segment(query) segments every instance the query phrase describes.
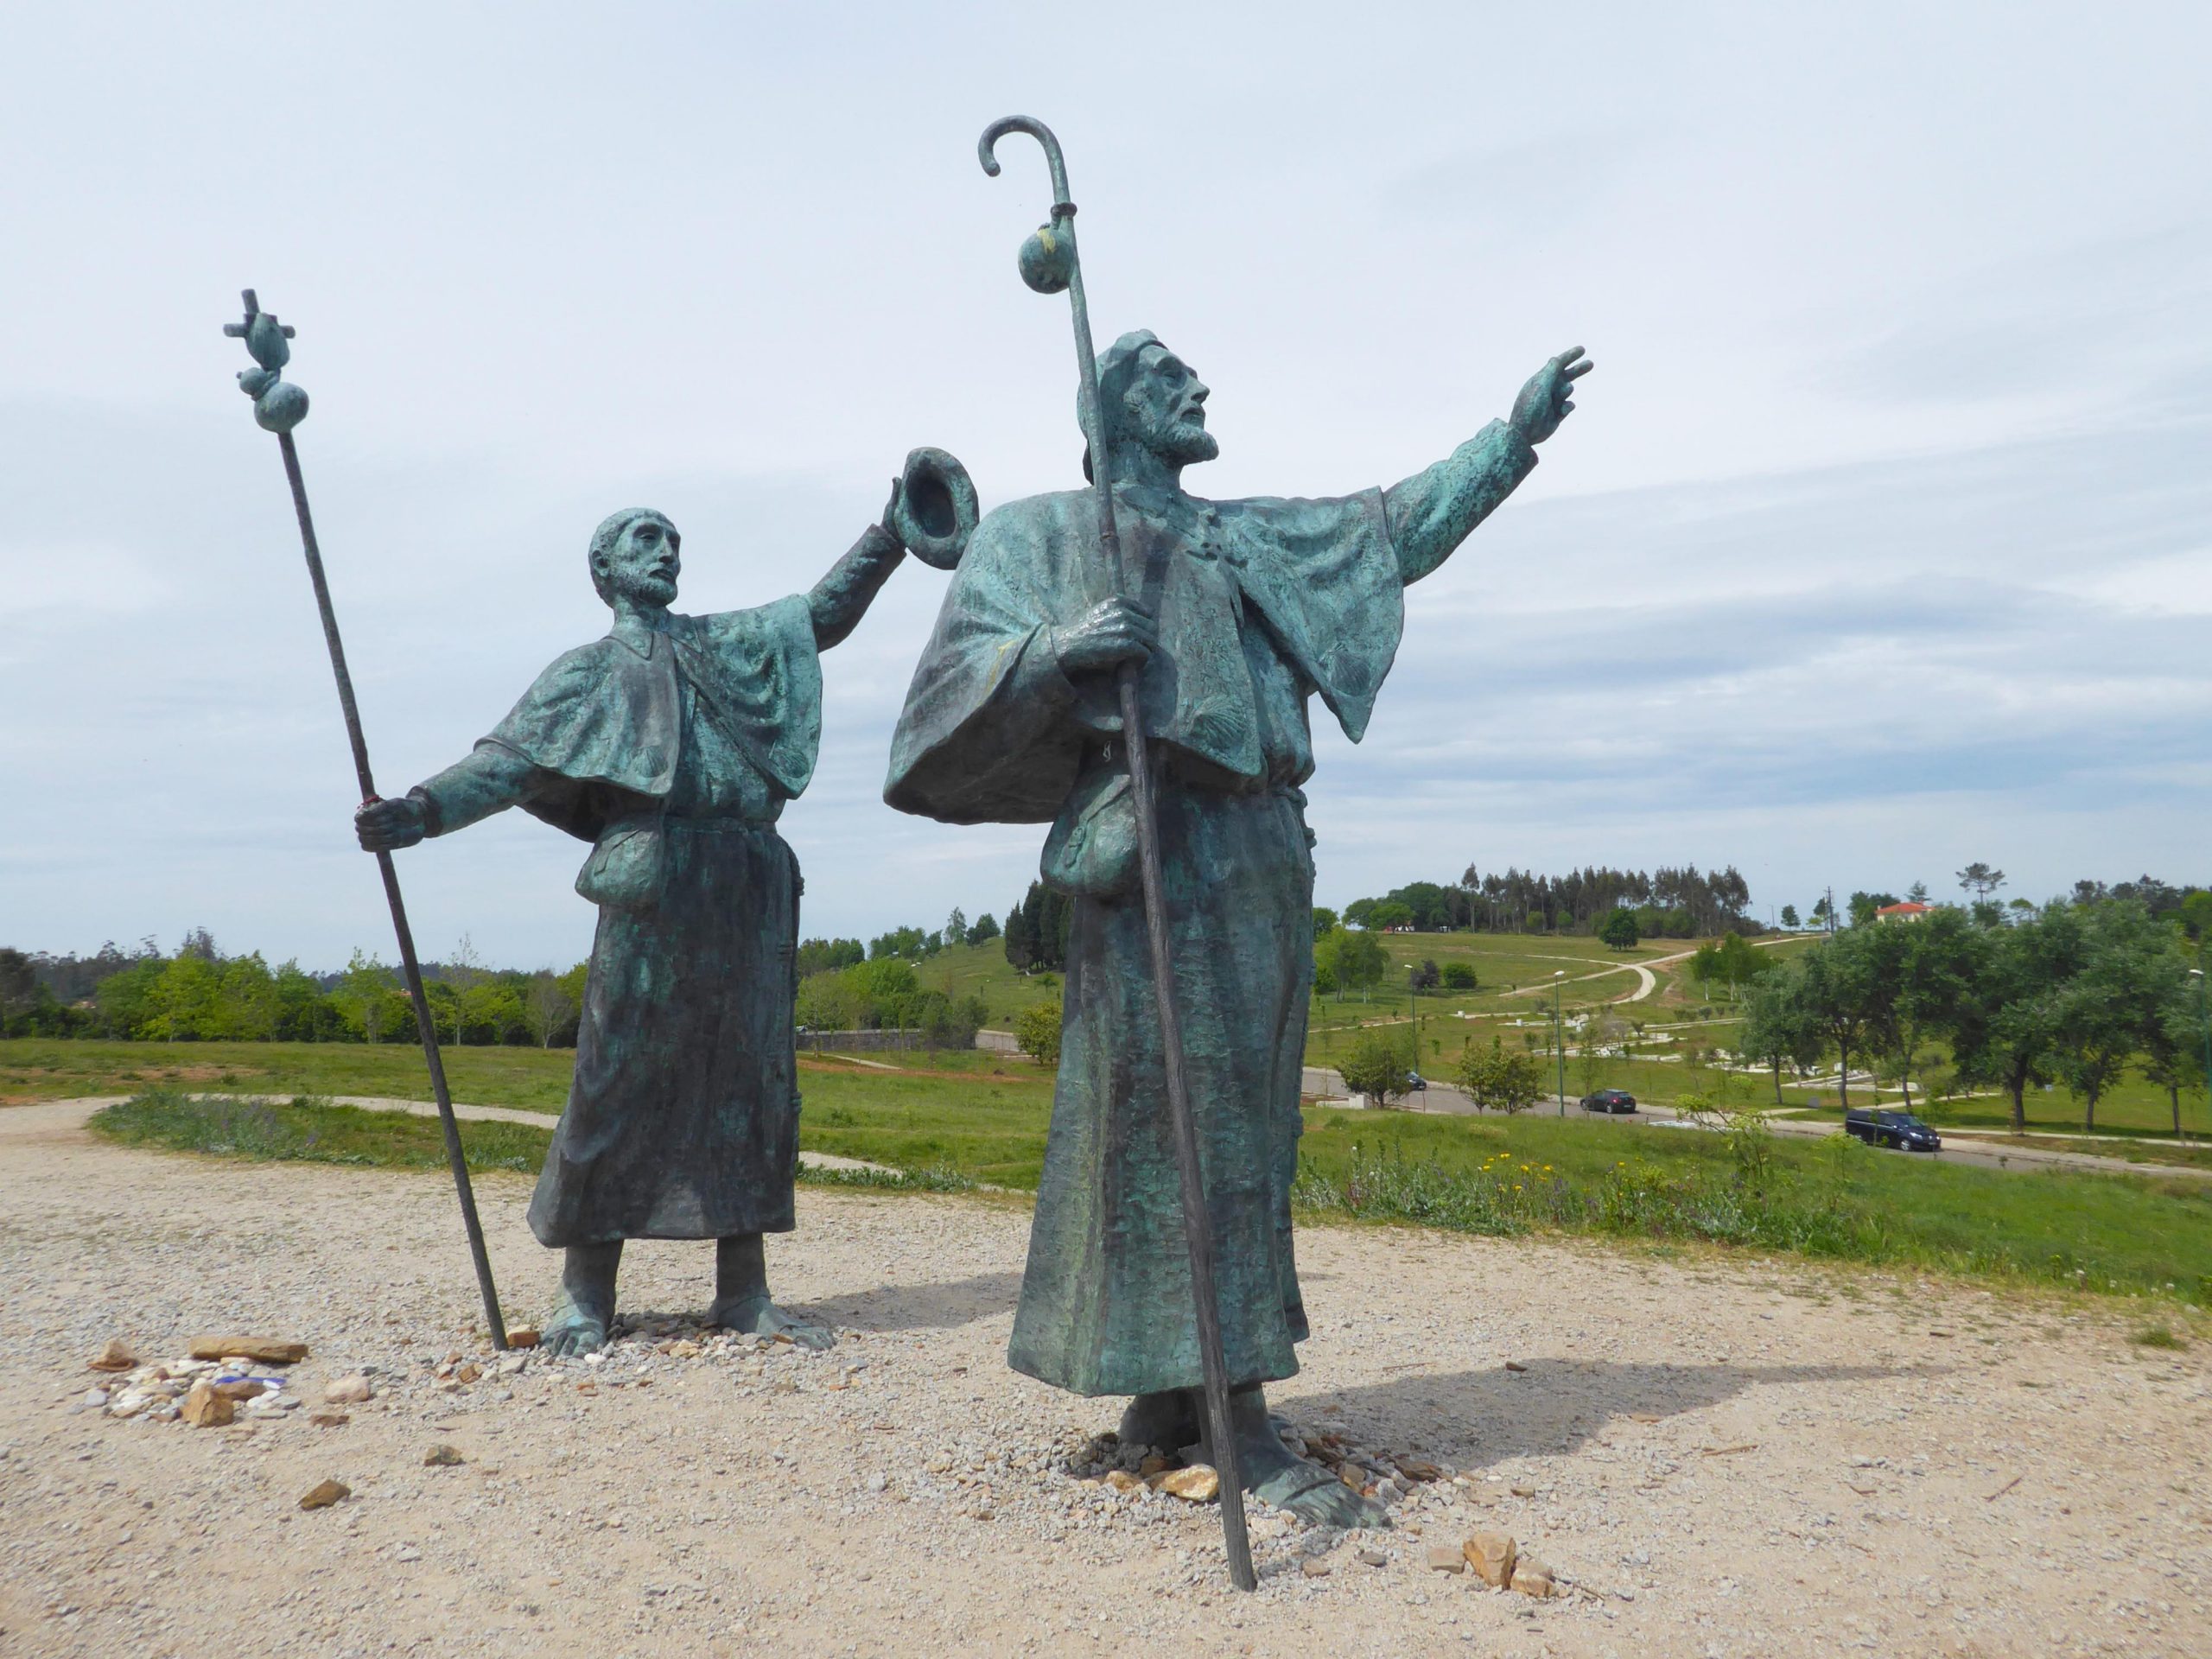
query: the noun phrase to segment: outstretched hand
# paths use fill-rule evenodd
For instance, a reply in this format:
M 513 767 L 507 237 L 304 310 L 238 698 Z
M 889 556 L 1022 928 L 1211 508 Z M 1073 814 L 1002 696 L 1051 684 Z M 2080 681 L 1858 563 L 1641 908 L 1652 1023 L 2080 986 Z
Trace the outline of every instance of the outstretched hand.
M 1532 446 L 1542 443 L 1554 433 L 1573 407 L 1574 382 L 1595 366 L 1579 346 L 1554 356 L 1523 385 L 1516 400 L 1510 423 L 1519 437 Z
M 364 850 L 384 852 L 410 847 L 423 840 L 427 829 L 423 802 L 411 795 L 391 799 L 378 799 L 363 803 L 353 814 L 357 836 Z

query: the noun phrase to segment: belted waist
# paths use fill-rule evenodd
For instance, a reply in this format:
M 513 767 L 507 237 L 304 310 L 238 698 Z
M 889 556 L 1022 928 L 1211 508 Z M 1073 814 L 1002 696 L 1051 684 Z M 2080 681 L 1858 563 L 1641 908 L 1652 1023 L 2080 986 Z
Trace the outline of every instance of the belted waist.
M 1234 797 L 1275 793 L 1302 810 L 1308 803 L 1301 787 L 1288 781 L 1236 773 L 1198 757 L 1175 745 L 1154 739 L 1150 746 L 1158 776 L 1164 781 L 1198 791 Z M 1087 745 L 1082 768 L 1084 776 L 1103 768 L 1121 769 L 1126 766 L 1125 751 L 1118 738 L 1107 738 Z

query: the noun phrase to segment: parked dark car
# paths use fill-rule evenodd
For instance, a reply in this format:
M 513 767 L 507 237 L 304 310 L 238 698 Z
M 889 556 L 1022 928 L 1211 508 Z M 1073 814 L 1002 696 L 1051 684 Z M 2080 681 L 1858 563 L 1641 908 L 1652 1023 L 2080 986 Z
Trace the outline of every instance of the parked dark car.
M 1425 1091 L 1428 1086 L 1427 1080 L 1416 1071 L 1410 1071 L 1407 1073 L 1405 1087 L 1408 1092 Z
M 1916 1115 L 1897 1110 L 1873 1109 L 1852 1109 L 1846 1113 L 1845 1132 L 1871 1145 L 1892 1147 L 1901 1150 L 1936 1152 L 1942 1146 L 1939 1135 Z
M 1611 1114 L 1635 1114 L 1637 1109 L 1636 1098 L 1625 1090 L 1616 1089 L 1604 1089 L 1584 1096 L 1580 1103 L 1581 1109 L 1587 1112 Z

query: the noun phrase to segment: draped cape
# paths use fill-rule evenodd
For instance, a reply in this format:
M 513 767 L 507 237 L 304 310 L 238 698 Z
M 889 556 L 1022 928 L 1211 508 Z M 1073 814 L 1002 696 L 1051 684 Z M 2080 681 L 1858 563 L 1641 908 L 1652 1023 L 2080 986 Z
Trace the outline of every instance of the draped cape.
M 1174 524 L 1146 491 L 1123 488 L 1116 518 L 1126 556 L 1142 575 L 1138 596 L 1156 618 L 1161 643 L 1141 677 L 1141 705 L 1148 737 L 1230 779 L 1300 781 L 1312 771 L 1303 699 L 1316 691 L 1353 741 L 1361 738 L 1403 631 L 1402 583 L 1380 491 L 1329 499 L 1261 498 L 1199 504 L 1196 521 Z M 949 588 L 895 731 L 885 798 L 898 809 L 953 823 L 1050 821 L 1061 809 L 1092 741 L 1119 728 L 1109 685 L 1076 689 L 1053 660 L 1049 630 L 1071 626 L 1114 587 L 1099 563 L 1095 498 L 1087 491 L 1028 497 L 996 509 L 981 523 Z M 1266 637 L 1239 648 L 1249 621 Z

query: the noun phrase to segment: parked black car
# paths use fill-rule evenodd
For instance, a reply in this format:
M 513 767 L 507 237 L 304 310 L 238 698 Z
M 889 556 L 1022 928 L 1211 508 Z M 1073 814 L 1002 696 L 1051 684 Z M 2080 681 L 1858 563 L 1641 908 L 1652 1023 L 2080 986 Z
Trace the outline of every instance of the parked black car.
M 1604 1089 L 1584 1096 L 1579 1103 L 1584 1111 L 1610 1114 L 1635 1114 L 1637 1109 L 1635 1097 L 1625 1090 L 1616 1089 Z
M 1845 1131 L 1872 1146 L 1891 1146 L 1902 1150 L 1936 1152 L 1942 1148 L 1940 1135 L 1916 1115 L 1897 1110 L 1873 1109 L 1852 1109 L 1846 1113 Z

